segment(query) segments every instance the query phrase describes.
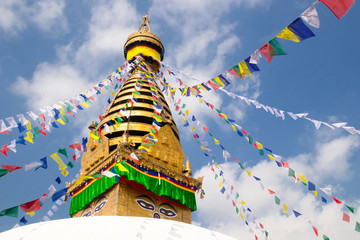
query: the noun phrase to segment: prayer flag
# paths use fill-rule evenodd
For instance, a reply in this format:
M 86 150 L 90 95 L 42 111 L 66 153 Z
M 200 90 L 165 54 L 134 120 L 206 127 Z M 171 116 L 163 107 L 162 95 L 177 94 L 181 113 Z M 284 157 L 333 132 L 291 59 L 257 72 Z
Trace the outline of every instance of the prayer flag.
M 22 167 L 20 167 L 12 165 L 1 165 L 1 167 L 2 167 L 7 170 L 8 170 L 8 173 L 12 172 L 19 169 L 22 169 Z
M 19 206 L 21 210 L 23 210 L 25 212 L 33 212 L 39 210 L 40 210 L 41 206 L 40 201 L 40 199 L 37 199 L 26 203 L 24 203 Z
M 17 218 L 18 216 L 18 212 L 19 206 L 14 206 L 16 207 L 10 207 L 12 208 L 5 209 L 1 211 L 0 212 L 0 216 L 6 216 L 13 217 Z
M 275 194 L 275 202 L 278 206 L 280 204 L 280 200 Z
M 127 158 L 134 160 L 136 163 L 137 164 L 139 165 L 139 160 L 136 154 L 134 152 L 130 154 Z
M 52 157 L 54 161 L 58 164 L 59 168 L 59 170 L 63 171 L 63 169 L 64 171 L 67 167 L 62 160 L 58 155 L 57 153 L 52 153 L 54 154 L 50 155 L 51 159 Z
M 58 150 L 58 154 L 59 153 L 67 157 L 65 158 L 68 158 L 68 156 L 65 148 L 59 148 Z
M 350 216 L 344 212 L 343 211 L 343 216 L 342 220 L 348 222 L 349 224 L 350 220 Z
M 219 145 L 221 143 L 216 139 L 214 137 L 214 141 L 216 145 Z
M 245 61 L 247 65 L 249 70 L 250 70 L 251 74 L 253 72 L 260 71 L 260 70 L 256 64 L 252 63 L 250 63 L 250 59 L 251 60 L 249 56 L 248 58 L 243 61 Z
M 319 0 L 322 2 L 329 8 L 338 19 L 341 19 L 346 13 L 352 5 L 354 2 L 354 0 Z
M 330 240 L 330 238 L 325 235 L 323 235 L 323 240 Z
M 360 223 L 358 222 L 356 222 L 355 229 L 355 231 L 360 232 Z
M 119 168 L 120 171 L 129 172 L 128 169 L 123 166 L 121 162 L 115 165 Z
M 316 229 L 313 225 L 312 227 L 314 231 L 316 236 L 318 236 L 318 232 L 317 227 Z
M 59 184 L 61 183 L 61 181 L 60 177 L 58 177 L 54 180 Z
M 295 216 L 296 217 L 301 216 L 299 215 L 303 215 L 302 214 L 294 210 L 292 210 Z
M 262 46 L 259 50 L 268 62 L 269 63 L 270 63 L 273 57 L 274 56 L 270 54 L 270 47 L 269 43 L 266 43 L 266 44 Z
M 346 208 L 350 209 L 348 210 L 351 211 L 354 215 L 354 208 L 349 206 L 345 204 Z
M 308 190 L 311 191 L 315 191 L 316 190 L 315 186 L 312 182 L 308 181 Z
M 317 10 L 316 10 L 315 6 L 311 6 L 300 15 L 301 18 L 307 23 L 312 26 L 316 28 L 319 28 L 320 22 Z
M 332 195 L 332 197 L 337 204 L 341 204 L 342 202 L 334 197 Z
M 28 222 L 25 217 L 25 216 L 21 218 L 19 222 L 25 224 Z
M 283 212 L 286 213 L 288 212 L 288 205 L 284 203 L 283 204 Z
M 298 18 L 292 22 L 288 27 L 288 28 L 302 40 L 304 40 L 311 37 L 314 37 L 315 35 L 303 22 L 301 18 Z
M 65 189 L 62 189 L 54 193 L 52 197 L 52 201 L 54 202 L 61 198 L 62 197 L 67 193 L 68 188 L 63 188 Z
M 291 31 L 290 30 L 287 26 L 286 28 L 281 31 L 276 37 L 292 41 L 296 42 L 300 42 L 301 40 L 298 36 Z
M 270 48 L 269 46 L 269 53 L 271 56 L 280 55 L 286 55 L 286 52 L 284 52 L 279 42 L 276 37 L 269 41 Z

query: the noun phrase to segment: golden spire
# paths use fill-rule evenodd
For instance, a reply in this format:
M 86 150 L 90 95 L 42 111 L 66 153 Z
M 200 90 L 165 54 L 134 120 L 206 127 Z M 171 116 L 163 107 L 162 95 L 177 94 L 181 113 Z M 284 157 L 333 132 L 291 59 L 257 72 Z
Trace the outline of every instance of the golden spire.
M 147 32 L 151 32 L 149 23 L 151 22 L 148 19 L 148 14 L 147 14 L 142 18 L 143 20 L 143 21 L 140 26 L 137 32 L 143 32 L 141 31 Z M 143 31 L 142 29 L 143 27 Z
M 141 53 L 142 55 L 150 57 L 150 56 L 158 60 L 158 61 L 162 61 L 164 56 L 164 51 L 165 53 L 164 47 L 159 37 L 150 31 L 150 22 L 148 18 L 148 13 L 142 18 L 142 22 L 137 32 L 132 33 L 128 38 L 124 46 L 124 55 L 126 60 L 128 61 L 132 59 Z

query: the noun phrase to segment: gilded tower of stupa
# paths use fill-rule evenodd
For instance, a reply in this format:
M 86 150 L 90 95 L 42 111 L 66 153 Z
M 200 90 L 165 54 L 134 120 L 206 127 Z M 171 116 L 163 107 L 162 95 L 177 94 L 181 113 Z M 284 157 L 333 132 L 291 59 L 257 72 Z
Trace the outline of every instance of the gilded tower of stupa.
M 150 81 L 160 69 L 159 62 L 163 60 L 165 50 L 163 45 L 158 37 L 150 31 L 149 21 L 146 14 L 138 31 L 129 36 L 124 47 L 124 55 L 130 66 L 128 78 L 116 94 L 98 123 L 93 123 L 89 126 L 90 134 L 95 134 L 99 137 L 98 141 L 90 137 L 86 146 L 87 150 L 83 155 L 81 161 L 81 173 L 78 180 L 70 184 L 68 192 L 72 197 L 70 211 L 71 217 L 102 216 L 138 216 L 171 219 L 191 224 L 191 212 L 196 210 L 195 191 L 201 187 L 201 179 L 195 179 L 191 177 L 190 161 L 186 159 L 181 147 L 179 133 L 168 105 L 158 86 L 155 81 Z M 152 139 L 153 144 L 146 144 L 147 151 L 140 151 L 139 148 L 147 139 Z M 110 133 L 104 129 L 105 124 L 112 124 Z M 155 117 L 156 107 L 161 106 L 162 111 Z M 154 129 L 154 118 L 162 120 Z M 154 103 L 154 93 L 158 94 Z M 135 97 L 137 101 L 129 101 Z

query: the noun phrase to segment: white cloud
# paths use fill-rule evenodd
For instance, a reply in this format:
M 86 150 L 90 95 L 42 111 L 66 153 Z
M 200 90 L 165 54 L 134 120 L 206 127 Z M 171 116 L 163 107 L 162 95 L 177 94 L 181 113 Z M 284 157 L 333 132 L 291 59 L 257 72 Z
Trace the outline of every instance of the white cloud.
M 4 0 L 0 2 L 0 29 L 9 36 L 15 35 L 25 29 L 30 23 L 34 23 L 36 27 L 46 32 L 52 32 L 57 34 L 62 31 L 67 30 L 67 21 L 64 15 L 65 0 L 42 0 L 31 4 L 24 0 Z
M 290 208 L 304 214 L 296 219 L 293 214 L 286 215 L 282 214 L 281 207 L 275 204 L 274 195 L 270 195 L 267 191 L 263 192 L 259 184 L 235 163 L 227 163 L 219 165 L 223 170 L 226 181 L 234 186 L 240 197 L 252 211 L 258 222 L 262 223 L 273 239 L 310 239 L 315 237 L 312 227 L 306 220 L 310 219 L 321 235 L 325 234 L 332 239 L 356 239 L 358 234 L 354 229 L 356 219 L 352 213 L 350 225 L 342 220 L 342 212 L 337 209 L 337 204 L 333 202 L 325 205 L 300 183 L 294 184 L 292 179 L 287 176 L 287 169 L 279 168 L 272 162 L 268 160 L 264 160 L 252 167 L 246 166 L 253 174 L 261 179 L 266 188 L 272 189 L 281 200 L 281 205 L 284 201 Z M 214 180 L 214 173 L 209 170 L 209 166 L 204 166 L 193 175 L 197 176 L 205 176 L 203 187 L 206 194 L 204 200 L 197 199 L 198 207 L 194 220 L 201 221 L 202 226 L 230 235 L 238 239 L 246 239 L 254 237 L 236 212 L 230 200 L 226 200 L 225 195 L 221 194 L 218 186 L 220 178 Z M 309 179 L 316 179 L 315 184 L 321 188 L 330 172 L 320 171 L 324 166 L 319 166 L 319 161 L 328 161 L 329 156 L 323 154 L 331 149 L 333 157 L 343 152 L 344 144 L 348 144 L 344 147 L 349 153 L 341 158 L 341 163 L 348 162 L 358 143 L 358 138 L 354 139 L 352 135 L 331 140 L 317 145 L 313 154 L 303 154 L 288 160 L 294 169 L 301 170 Z M 351 170 L 351 164 L 347 163 L 339 172 L 333 169 L 326 170 L 331 171 L 331 177 L 338 179 L 340 185 L 344 179 L 335 177 L 344 175 L 343 171 Z M 360 198 L 349 204 L 358 209 Z M 258 231 L 257 235 L 261 240 L 264 236 Z M 317 159 L 315 162 L 310 159 Z M 336 166 L 341 165 L 337 162 Z

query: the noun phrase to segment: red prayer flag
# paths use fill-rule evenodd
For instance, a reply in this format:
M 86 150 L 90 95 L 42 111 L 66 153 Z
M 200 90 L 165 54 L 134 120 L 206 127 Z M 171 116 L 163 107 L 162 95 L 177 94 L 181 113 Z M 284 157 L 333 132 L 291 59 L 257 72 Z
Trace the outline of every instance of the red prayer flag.
M 342 202 L 334 197 L 332 195 L 332 197 L 337 204 L 341 204 Z
M 0 152 L 6 156 L 7 157 L 8 157 L 7 153 L 9 150 L 7 143 L 6 146 L 5 144 L 1 150 L 0 148 Z
M 354 0 L 319 0 L 322 2 L 329 8 L 338 19 L 341 19 L 346 13 L 352 5 L 354 2 Z
M 234 208 L 236 205 L 235 201 L 233 199 L 232 201 Z
M 260 222 L 259 224 L 262 229 L 264 229 L 264 227 Z
M 343 211 L 343 216 L 342 220 L 348 222 L 349 224 L 350 220 L 350 216 L 344 212 Z
M 206 133 L 208 130 L 208 128 L 204 126 L 203 128 Z
M 22 167 L 11 165 L 1 165 L 2 168 L 3 166 L 3 168 L 8 170 L 8 174 L 9 173 L 16 170 L 21 169 L 22 169 Z
M 270 55 L 270 49 L 271 45 L 270 47 L 269 43 L 266 44 L 259 49 L 259 50 L 267 61 L 269 62 L 267 63 L 270 63 L 273 57 L 273 56 Z
M 246 136 L 248 133 L 246 131 L 242 130 L 241 130 Z
M 257 148 L 257 144 L 255 143 L 253 143 L 254 147 Z
M 214 168 L 212 166 L 210 170 L 214 172 Z
M 40 210 L 41 206 L 40 201 L 40 199 L 37 199 L 26 203 L 24 203 L 20 205 L 20 209 L 24 211 L 25 212 L 31 212 L 35 211 Z
M 220 87 L 220 86 L 216 84 L 209 80 L 207 83 L 215 90 L 213 91 L 217 91 Z
M 45 117 L 44 114 L 40 114 L 39 117 L 43 118 L 44 122 L 45 121 Z
M 47 136 L 47 133 L 42 129 L 40 129 L 39 132 L 45 136 Z
M 283 166 L 283 167 L 288 168 L 289 168 L 289 164 L 290 163 L 286 162 L 281 161 L 281 162 Z
M 313 225 L 312 227 L 316 235 L 317 236 L 318 236 L 318 232 L 317 227 L 316 229 Z
M 237 158 L 231 157 L 235 160 L 233 161 L 238 161 L 236 162 L 240 161 L 236 159 Z
M 235 190 L 234 189 L 233 185 L 231 185 L 231 191 Z
M 234 75 L 239 78 L 241 77 L 236 73 L 234 69 L 231 69 L 227 71 L 231 73 Z
M 208 104 L 212 110 L 214 109 L 214 105 L 213 105 L 209 103 Z
M 275 192 L 269 189 L 268 190 L 270 194 L 275 194 Z
M 80 151 L 81 151 L 81 144 L 79 143 L 73 143 L 75 144 L 71 144 L 69 147 L 75 150 L 76 149 Z

